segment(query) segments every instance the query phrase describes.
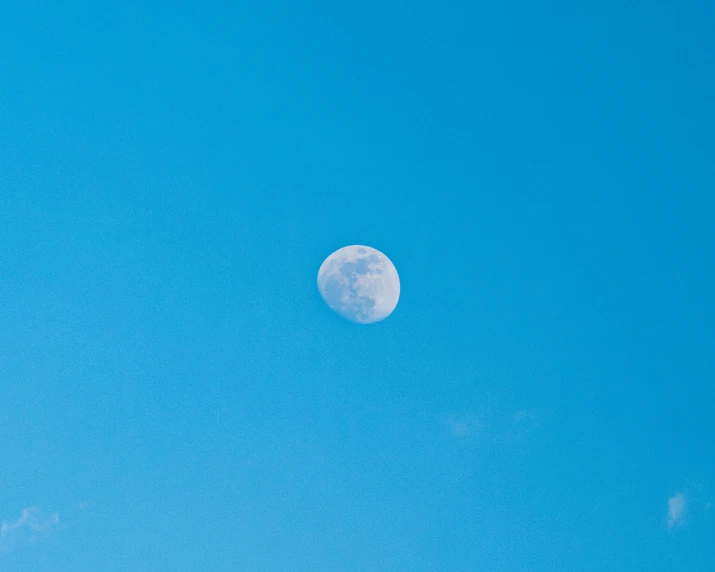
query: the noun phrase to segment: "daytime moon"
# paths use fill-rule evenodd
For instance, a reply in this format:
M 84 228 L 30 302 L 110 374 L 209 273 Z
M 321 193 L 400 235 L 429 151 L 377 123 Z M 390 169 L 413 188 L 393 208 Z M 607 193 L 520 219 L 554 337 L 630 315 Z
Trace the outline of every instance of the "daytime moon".
M 362 324 L 380 321 L 390 315 L 397 305 L 400 293 L 400 281 L 394 265 L 382 252 L 367 246 L 353 245 L 341 248 L 328 256 L 319 269 L 317 281 L 321 295 L 329 307 L 343 317 L 354 322 Z

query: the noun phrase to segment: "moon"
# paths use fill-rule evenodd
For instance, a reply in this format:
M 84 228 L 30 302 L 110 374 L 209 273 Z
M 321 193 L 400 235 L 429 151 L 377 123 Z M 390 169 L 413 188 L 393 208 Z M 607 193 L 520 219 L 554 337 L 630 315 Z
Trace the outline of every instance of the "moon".
M 381 252 L 371 247 L 360 245 L 353 245 L 340 248 L 325 259 L 318 272 L 317 283 L 321 296 L 330 308 L 343 317 L 356 323 L 365 324 L 383 320 L 391 314 L 397 305 L 400 293 L 400 283 L 397 271 L 390 259 Z

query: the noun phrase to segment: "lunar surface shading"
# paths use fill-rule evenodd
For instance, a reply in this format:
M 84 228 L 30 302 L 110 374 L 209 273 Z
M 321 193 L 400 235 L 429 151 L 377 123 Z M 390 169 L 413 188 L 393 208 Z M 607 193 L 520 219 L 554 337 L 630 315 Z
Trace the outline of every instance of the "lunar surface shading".
M 400 283 L 397 271 L 391 261 L 381 252 L 368 246 L 355 245 L 342 248 L 329 255 L 319 269 L 317 281 L 321 295 L 330 308 L 345 318 L 354 322 L 364 324 L 380 321 L 390 315 L 397 305 L 400 293 Z

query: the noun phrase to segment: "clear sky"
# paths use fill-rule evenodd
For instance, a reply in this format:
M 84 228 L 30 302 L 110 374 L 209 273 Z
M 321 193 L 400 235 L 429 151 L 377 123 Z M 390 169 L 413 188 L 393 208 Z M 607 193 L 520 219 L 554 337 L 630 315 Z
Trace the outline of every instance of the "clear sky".
M 711 1 L 491 2 L 38 2 L 2 2 L 0 21 L 0 565 L 2 571 L 396 571 L 495 572 L 712 571 L 715 564 L 715 6 Z M 315 276 L 326 255 L 348 244 L 369 244 L 388 255 L 401 275 L 401 299 L 394 313 L 382 323 L 357 326 L 331 312 L 319 295 Z

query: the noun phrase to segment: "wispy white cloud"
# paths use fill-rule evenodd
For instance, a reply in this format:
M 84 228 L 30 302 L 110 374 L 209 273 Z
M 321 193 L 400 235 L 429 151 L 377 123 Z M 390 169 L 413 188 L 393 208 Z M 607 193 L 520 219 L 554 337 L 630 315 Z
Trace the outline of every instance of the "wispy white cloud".
M 19 518 L 13 521 L 3 521 L 0 525 L 0 551 L 8 551 L 18 544 L 23 543 L 30 544 L 49 533 L 59 525 L 59 515 L 56 513 L 45 514 L 39 507 L 34 506 L 23 509 Z
M 448 430 L 453 436 L 462 438 L 475 435 L 481 433 L 485 425 L 474 415 L 468 415 L 466 416 L 449 416 L 443 420 Z
M 517 441 L 534 431 L 542 427 L 545 417 L 545 411 L 530 409 L 520 409 L 504 415 L 490 410 L 482 410 L 479 415 L 474 413 L 456 414 L 446 416 L 439 419 L 449 434 L 457 438 L 478 437 L 484 442 L 508 444 Z
M 668 499 L 668 527 L 671 528 L 683 525 L 684 521 L 687 499 L 685 494 L 681 492 L 677 492 Z
M 94 503 L 90 501 L 83 501 L 75 504 L 75 509 L 83 513 L 87 512 L 93 509 L 94 505 Z
M 511 417 L 511 433 L 513 437 L 521 437 L 541 427 L 543 414 L 535 410 L 519 409 Z

